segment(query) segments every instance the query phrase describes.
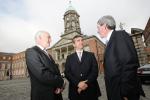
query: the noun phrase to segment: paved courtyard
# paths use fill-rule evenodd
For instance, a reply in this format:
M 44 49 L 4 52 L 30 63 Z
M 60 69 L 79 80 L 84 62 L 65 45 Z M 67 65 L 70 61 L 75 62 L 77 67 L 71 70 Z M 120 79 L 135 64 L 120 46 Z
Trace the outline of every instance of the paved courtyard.
M 30 100 L 30 82 L 29 78 L 23 78 L 25 79 L 10 80 L 4 81 L 0 81 L 0 100 Z M 102 96 L 98 99 L 101 100 L 107 100 L 106 95 L 105 86 L 103 76 L 103 74 L 100 74 L 98 78 L 98 82 L 99 82 L 102 94 Z M 145 92 L 147 96 L 146 98 L 142 98 L 141 96 L 141 100 L 150 100 L 150 84 L 144 84 L 143 87 Z M 68 85 L 67 85 L 65 90 L 63 92 L 63 96 L 64 100 L 68 100 L 67 96 L 68 92 Z

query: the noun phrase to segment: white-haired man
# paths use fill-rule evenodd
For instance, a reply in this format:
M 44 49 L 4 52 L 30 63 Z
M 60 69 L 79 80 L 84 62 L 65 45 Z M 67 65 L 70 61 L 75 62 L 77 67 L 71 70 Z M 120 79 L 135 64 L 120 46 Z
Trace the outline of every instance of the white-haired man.
M 26 50 L 25 57 L 26 55 L 26 62 L 28 70 L 30 76 L 31 84 L 31 100 L 62 100 L 62 96 L 60 91 L 62 86 L 63 86 L 64 81 L 60 74 L 57 64 L 55 64 L 55 62 L 52 57 L 48 54 L 46 50 L 50 45 L 51 41 L 51 37 L 48 32 L 44 31 L 40 31 L 36 33 L 35 38 L 36 46 L 33 47 Z
M 100 18 L 97 23 L 98 32 L 102 38 L 106 38 L 108 42 L 106 48 L 104 56 L 104 67 L 105 81 L 107 94 L 108 100 L 139 100 L 140 95 L 144 95 L 142 88 L 137 76 L 136 71 L 137 73 L 137 69 L 140 65 L 139 64 L 137 53 L 133 43 L 132 39 L 127 32 L 121 30 L 121 31 L 115 31 L 116 25 L 115 21 L 113 17 L 109 15 L 108 15 Z

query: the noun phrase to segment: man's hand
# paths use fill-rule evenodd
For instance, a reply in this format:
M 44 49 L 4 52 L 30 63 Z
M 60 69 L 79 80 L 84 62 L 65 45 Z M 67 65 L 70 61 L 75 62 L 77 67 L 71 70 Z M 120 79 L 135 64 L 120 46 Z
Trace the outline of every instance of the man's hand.
M 56 88 L 55 93 L 56 94 L 60 94 L 62 92 L 61 88 Z
M 78 87 L 83 90 L 84 90 L 89 86 L 84 82 L 86 81 L 81 81 L 80 83 L 79 81 Z
M 82 89 L 78 88 L 78 90 L 77 90 L 79 94 L 81 93 Z
M 126 97 L 122 97 L 125 99 L 123 100 L 128 100 L 128 98 Z
M 80 95 L 80 92 L 87 89 L 88 86 L 85 82 L 87 81 L 83 81 L 79 82 L 78 86 L 78 90 L 77 90 Z
M 77 88 L 79 89 L 77 90 L 80 95 L 81 92 L 82 91 L 86 90 L 88 86 L 87 85 L 86 83 L 85 86 L 81 88 Z

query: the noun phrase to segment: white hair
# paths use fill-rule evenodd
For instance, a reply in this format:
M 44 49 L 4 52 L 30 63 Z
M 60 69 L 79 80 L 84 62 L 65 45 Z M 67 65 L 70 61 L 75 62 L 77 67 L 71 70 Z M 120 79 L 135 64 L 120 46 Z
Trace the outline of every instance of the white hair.
M 35 35 L 35 41 L 37 41 L 37 40 L 42 34 L 46 33 L 50 34 L 46 31 L 38 31 Z
M 98 20 L 97 25 L 98 23 L 101 27 L 103 24 L 106 24 L 107 28 L 110 29 L 115 29 L 116 27 L 116 23 L 114 18 L 110 15 L 107 15 L 102 17 Z

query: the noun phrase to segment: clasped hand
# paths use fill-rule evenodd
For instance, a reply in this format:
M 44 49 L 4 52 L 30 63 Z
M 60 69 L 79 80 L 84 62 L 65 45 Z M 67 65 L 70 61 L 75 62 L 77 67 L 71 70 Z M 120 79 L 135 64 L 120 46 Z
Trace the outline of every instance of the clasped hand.
M 87 86 L 86 81 L 82 81 L 80 82 L 79 82 L 78 86 L 78 90 L 77 90 L 80 95 L 81 91 L 83 91 L 87 89 L 88 85 Z
M 56 88 L 55 93 L 55 94 L 59 94 L 65 89 L 61 88 Z

